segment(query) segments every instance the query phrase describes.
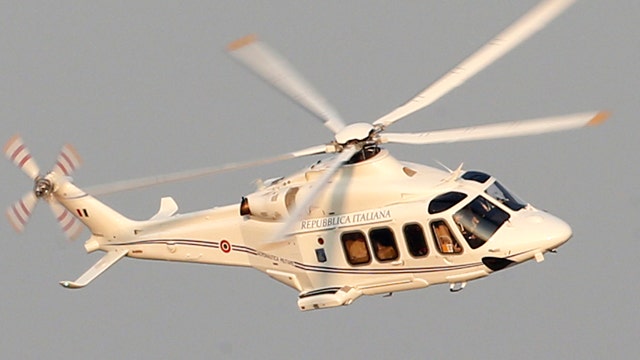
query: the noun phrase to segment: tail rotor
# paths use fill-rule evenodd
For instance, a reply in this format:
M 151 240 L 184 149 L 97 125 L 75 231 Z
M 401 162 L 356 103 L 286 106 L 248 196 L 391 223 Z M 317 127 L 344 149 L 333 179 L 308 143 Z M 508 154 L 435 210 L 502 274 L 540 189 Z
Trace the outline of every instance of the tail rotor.
M 54 179 L 58 176 L 69 176 L 80 166 L 82 161 L 77 152 L 71 145 L 64 145 L 58 157 L 51 173 L 41 176 L 40 169 L 20 135 L 16 134 L 7 143 L 3 149 L 5 156 L 27 175 L 34 183 L 33 190 L 25 194 L 22 198 L 7 209 L 6 214 L 8 221 L 18 233 L 23 231 L 36 206 L 39 198 L 45 200 L 50 206 L 65 235 L 71 239 L 77 237 L 81 230 L 81 225 L 71 213 L 58 203 L 52 195 L 55 190 Z

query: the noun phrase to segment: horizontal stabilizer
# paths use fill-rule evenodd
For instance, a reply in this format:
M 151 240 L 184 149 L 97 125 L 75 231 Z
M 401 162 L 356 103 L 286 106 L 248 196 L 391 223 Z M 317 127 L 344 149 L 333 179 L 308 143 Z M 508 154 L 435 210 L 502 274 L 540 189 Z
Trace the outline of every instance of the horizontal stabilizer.
M 127 255 L 128 250 L 120 250 L 116 249 L 109 252 L 104 256 L 95 264 L 82 275 L 74 282 L 70 281 L 61 281 L 60 284 L 64 287 L 73 289 L 80 288 L 84 287 L 123 257 Z

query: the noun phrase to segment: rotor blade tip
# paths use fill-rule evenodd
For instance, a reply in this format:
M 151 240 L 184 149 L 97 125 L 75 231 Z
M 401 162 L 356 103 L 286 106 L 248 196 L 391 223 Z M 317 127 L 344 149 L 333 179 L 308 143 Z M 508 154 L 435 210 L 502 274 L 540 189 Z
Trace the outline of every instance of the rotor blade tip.
M 6 153 L 12 144 L 19 139 L 20 139 L 20 134 L 16 133 L 6 142 L 3 148 L 3 152 Z
M 598 113 L 589 121 L 590 122 L 586 125 L 591 126 L 597 126 L 603 123 L 610 117 L 611 113 L 607 111 L 602 111 Z
M 11 208 L 9 208 L 5 213 L 6 218 L 16 233 L 22 233 L 24 230 L 25 226 L 21 223 L 17 222 L 11 215 Z
M 76 148 L 73 145 L 69 144 L 65 144 L 63 147 L 63 149 L 67 149 L 79 164 L 79 165 L 82 164 L 83 160 Z
M 245 36 L 232 42 L 227 46 L 227 50 L 230 51 L 234 51 L 251 44 L 257 41 L 258 40 L 257 35 L 253 34 L 252 34 Z

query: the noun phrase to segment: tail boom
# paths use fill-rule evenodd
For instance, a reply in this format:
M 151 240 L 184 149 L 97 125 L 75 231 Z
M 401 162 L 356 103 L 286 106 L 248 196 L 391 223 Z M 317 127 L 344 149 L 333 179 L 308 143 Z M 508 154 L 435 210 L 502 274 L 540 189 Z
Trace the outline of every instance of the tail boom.
M 60 205 L 66 209 L 66 211 L 54 211 L 59 221 L 66 221 L 70 214 L 88 228 L 93 235 L 116 239 L 121 234 L 132 227 L 136 222 L 124 216 L 106 205 L 68 181 L 55 179 L 54 182 L 57 186 L 52 194 L 54 200 Z M 50 173 L 47 177 L 57 177 L 56 173 Z

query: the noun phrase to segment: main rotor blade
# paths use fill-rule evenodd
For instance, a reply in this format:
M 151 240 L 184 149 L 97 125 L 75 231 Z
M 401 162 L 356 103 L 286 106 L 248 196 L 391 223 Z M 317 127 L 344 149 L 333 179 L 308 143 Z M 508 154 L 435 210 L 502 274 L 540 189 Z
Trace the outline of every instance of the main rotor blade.
M 312 184 L 312 189 L 301 201 L 297 201 L 294 209 L 278 232 L 271 236 L 267 242 L 267 244 L 279 241 L 286 237 L 294 224 L 301 219 L 310 206 L 325 188 L 329 181 L 337 171 L 355 155 L 360 150 L 353 146 L 348 146 L 335 158 L 329 168 L 327 168 L 321 178 Z
M 233 163 L 215 167 L 211 167 L 174 173 L 163 175 L 123 181 L 90 187 L 85 190 L 93 195 L 102 195 L 142 188 L 163 184 L 171 183 L 189 180 L 201 177 L 223 173 L 272 163 L 285 160 L 331 152 L 326 145 L 318 145 L 294 152 L 289 153 L 274 157 L 241 163 Z
M 454 129 L 443 130 L 419 133 L 384 133 L 381 137 L 381 143 L 426 144 L 448 143 L 523 136 L 540 134 L 544 133 L 561 131 L 588 126 L 593 126 L 598 125 L 605 121 L 610 115 L 606 112 L 590 112 L 570 115 L 501 123 Z
M 572 4 L 576 0 L 547 0 L 539 4 L 461 63 L 415 97 L 386 115 L 375 121 L 373 125 L 380 125 L 384 128 L 405 117 L 431 104 L 491 64 L 545 26 Z
M 345 126 L 336 110 L 320 95 L 294 70 L 293 66 L 264 43 L 260 42 L 255 36 L 250 35 L 233 42 L 227 48 L 233 57 L 267 82 L 272 85 L 323 121 L 324 125 L 335 134 Z

